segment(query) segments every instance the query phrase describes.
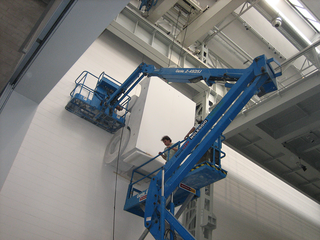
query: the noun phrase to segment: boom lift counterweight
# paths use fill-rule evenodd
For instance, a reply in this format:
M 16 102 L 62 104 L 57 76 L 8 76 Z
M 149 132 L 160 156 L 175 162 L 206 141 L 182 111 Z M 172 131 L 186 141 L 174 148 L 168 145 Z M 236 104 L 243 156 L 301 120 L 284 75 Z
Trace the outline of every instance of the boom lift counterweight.
M 191 171 L 203 155 L 214 143 L 219 142 L 223 132 L 240 111 L 255 94 L 261 96 L 277 89 L 276 78 L 281 75 L 281 72 L 275 73 L 271 65 L 271 61 L 279 65 L 274 59 L 268 59 L 263 55 L 254 59 L 253 63 L 246 69 L 211 69 L 193 68 L 189 69 L 179 68 L 165 68 L 157 69 L 153 66 L 142 63 L 137 68 L 122 85 L 118 86 L 112 94 L 103 100 L 103 104 L 105 108 L 114 110 L 117 106 L 122 105 L 129 92 L 141 81 L 144 76 L 156 76 L 170 82 L 191 83 L 203 80 L 210 86 L 219 81 L 223 81 L 230 90 L 209 114 L 195 131 L 183 143 L 176 153 L 158 173 L 151 178 L 149 188 L 143 191 L 134 189 L 132 181 L 129 187 L 126 202 L 124 209 L 137 215 L 144 217 L 145 226 L 157 240 L 165 240 L 166 223 L 170 225 L 170 231 L 178 234 L 184 239 L 195 239 L 181 224 L 174 216 L 174 207 L 182 204 L 187 199 L 191 198 L 181 190 L 181 184 L 187 185 L 187 188 L 193 189 L 195 194 L 194 199 L 199 193 L 199 189 L 203 187 L 226 177 L 226 172 L 218 166 L 214 164 L 201 164 L 196 171 Z M 173 195 L 173 201 L 169 202 Z M 229 84 L 231 80 L 234 84 Z M 198 180 L 201 175 L 201 181 Z M 176 202 L 174 199 L 180 199 Z

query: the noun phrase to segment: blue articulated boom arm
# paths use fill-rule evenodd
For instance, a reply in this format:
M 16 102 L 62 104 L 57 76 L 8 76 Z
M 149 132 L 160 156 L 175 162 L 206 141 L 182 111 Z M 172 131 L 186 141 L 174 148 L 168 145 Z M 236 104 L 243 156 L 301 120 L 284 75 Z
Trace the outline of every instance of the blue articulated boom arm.
M 246 69 L 220 69 L 198 68 L 162 68 L 160 69 L 156 69 L 151 73 L 147 74 L 150 76 L 156 76 L 166 80 L 170 82 L 189 83 L 195 83 L 203 79 L 209 87 L 210 86 L 218 81 L 236 81 L 242 76 Z
M 152 65 L 148 65 L 144 63 L 141 63 L 135 70 L 125 81 L 110 97 L 107 102 L 106 105 L 111 106 L 114 110 L 118 105 L 131 91 L 145 76 L 148 72 L 153 72 L 156 68 Z
M 164 239 L 165 226 L 165 222 L 169 223 L 171 228 L 179 234 L 184 239 L 194 239 L 194 237 L 184 228 L 167 208 L 166 204 L 167 200 L 179 185 L 179 184 L 195 165 L 203 155 L 221 135 L 223 132 L 240 111 L 255 94 L 262 95 L 277 89 L 276 81 L 276 77 L 281 75 L 281 72 L 275 74 L 270 63 L 275 60 L 271 59 L 267 60 L 265 56 L 263 55 L 254 59 L 253 63 L 246 69 L 188 69 L 172 68 L 155 69 L 144 74 L 151 76 L 157 76 L 172 82 L 178 82 L 191 83 L 200 80 L 204 80 L 208 85 L 212 85 L 215 81 L 235 81 L 233 85 L 225 96 L 200 125 L 189 137 L 165 166 L 151 181 L 148 190 L 145 208 L 145 226 L 155 238 L 160 240 Z
M 106 106 L 114 109 L 145 76 L 157 76 L 169 82 L 189 83 L 193 83 L 204 80 L 208 86 L 221 81 L 230 89 L 228 92 L 200 125 L 189 137 L 170 160 L 157 175 L 152 178 L 148 189 L 144 191 L 139 191 L 140 194 L 130 197 L 129 186 L 125 209 L 128 211 L 143 217 L 143 212 L 141 206 L 142 200 L 145 204 L 144 211 L 145 226 L 157 240 L 163 240 L 165 236 L 165 222 L 169 223 L 171 230 L 176 232 L 184 239 L 195 239 L 177 220 L 173 215 L 173 199 L 168 208 L 169 199 L 174 197 L 178 199 L 174 204 L 180 204 L 184 197 L 179 200 L 178 188 L 187 181 L 192 184 L 199 179 L 189 177 L 198 175 L 191 175 L 197 171 L 190 172 L 197 162 L 220 137 L 224 131 L 241 110 L 254 95 L 262 96 L 262 95 L 277 90 L 276 77 L 281 76 L 281 72 L 275 73 L 270 62 L 275 62 L 279 65 L 274 59 L 268 59 L 263 55 L 254 59 L 253 63 L 246 69 L 214 69 L 192 68 L 165 68 L 157 69 L 153 66 L 142 63 L 138 67 L 121 86 L 114 91 L 110 98 L 106 99 Z M 211 170 L 206 176 L 202 179 L 203 185 L 197 185 L 193 192 L 197 191 L 206 184 L 210 184 L 223 178 L 227 175 L 225 171 L 222 175 Z M 199 167 L 197 173 L 203 173 L 207 169 Z
M 145 76 L 151 77 L 156 76 L 165 80 L 169 82 L 186 83 L 195 83 L 203 79 L 209 87 L 216 82 L 224 82 L 227 87 L 230 87 L 234 84 L 230 84 L 230 82 L 235 82 L 243 76 L 247 69 L 222 69 L 188 68 L 163 68 L 157 69 L 152 65 L 148 65 L 142 62 L 137 68 L 126 80 L 111 96 L 106 102 L 106 106 L 111 106 L 112 109 L 115 109 L 118 105 Z M 275 90 L 276 86 L 275 80 L 269 79 L 270 87 L 266 82 L 259 91 L 259 96 L 261 96 L 268 92 Z M 272 67 L 266 67 L 266 71 L 274 74 Z M 272 58 L 270 61 L 274 61 Z M 264 58 L 264 56 L 260 56 Z
M 169 82 L 188 83 L 194 83 L 203 80 L 209 86 L 217 82 L 224 82 L 226 87 L 230 88 L 246 73 L 247 69 L 215 69 L 193 68 L 165 68 L 157 69 L 152 65 L 141 63 L 133 73 L 127 78 L 123 84 L 104 73 L 98 77 L 86 71 L 82 72 L 75 82 L 77 84 L 71 93 L 71 99 L 68 103 L 65 108 L 69 111 L 94 124 L 111 133 L 114 133 L 121 128 L 125 126 L 126 116 L 128 112 L 129 103 L 131 98 L 129 94 L 142 79 L 146 76 L 150 77 L 155 76 L 159 77 Z M 276 83 L 269 79 L 260 87 L 258 95 L 260 96 L 275 89 Z M 87 78 L 95 78 L 98 80 L 94 90 L 85 84 Z M 267 62 L 265 72 L 274 72 Z

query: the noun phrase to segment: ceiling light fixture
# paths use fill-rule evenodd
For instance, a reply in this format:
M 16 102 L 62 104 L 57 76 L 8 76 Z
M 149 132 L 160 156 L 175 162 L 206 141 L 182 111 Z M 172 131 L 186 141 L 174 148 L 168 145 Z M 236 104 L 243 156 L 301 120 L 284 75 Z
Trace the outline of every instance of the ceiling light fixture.
M 307 169 L 307 167 L 301 163 L 301 160 L 299 156 L 299 162 L 296 162 L 297 166 L 303 170 L 304 171 L 308 170 Z

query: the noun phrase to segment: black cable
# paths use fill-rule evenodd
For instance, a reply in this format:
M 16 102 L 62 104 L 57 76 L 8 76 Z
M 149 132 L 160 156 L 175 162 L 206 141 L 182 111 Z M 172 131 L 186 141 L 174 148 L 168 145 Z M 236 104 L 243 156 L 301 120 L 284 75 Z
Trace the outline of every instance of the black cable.
M 116 210 L 116 206 L 117 190 L 117 186 L 118 174 L 119 162 L 120 158 L 121 146 L 123 134 L 123 129 L 125 128 L 122 128 L 120 136 L 120 140 L 118 141 L 120 141 L 119 146 L 118 155 L 116 167 L 116 173 L 115 186 L 114 203 L 113 220 L 113 240 L 115 240 L 115 224 Z
M 169 228 L 165 230 L 164 237 L 165 239 L 169 239 L 170 237 L 170 233 L 174 234 L 173 235 L 173 239 L 176 240 L 177 238 L 175 231 Z M 169 237 L 168 235 L 169 233 Z
M 183 40 L 181 44 L 181 48 L 180 52 L 179 57 L 178 65 L 180 65 L 180 62 L 182 53 L 183 47 L 185 40 L 188 27 L 192 8 L 190 5 L 190 11 L 189 11 L 190 13 L 189 13 L 187 21 L 184 35 Z
M 175 38 L 176 31 L 178 27 L 179 20 L 181 13 L 181 12 L 180 10 L 178 15 L 176 24 L 174 34 L 173 32 L 173 37 L 171 46 L 171 50 L 168 64 L 168 68 L 170 66 L 172 54 L 173 49 L 173 45 Z

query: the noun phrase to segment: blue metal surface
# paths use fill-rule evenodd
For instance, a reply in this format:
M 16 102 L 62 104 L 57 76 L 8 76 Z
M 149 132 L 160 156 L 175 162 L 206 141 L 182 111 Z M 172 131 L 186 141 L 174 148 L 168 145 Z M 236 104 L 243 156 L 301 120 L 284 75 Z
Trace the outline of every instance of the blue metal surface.
M 145 7 L 145 11 L 149 11 L 152 7 L 156 5 L 158 0 L 141 0 L 141 1 L 140 5 L 139 10 L 142 10 L 143 7 Z
M 190 83 L 194 83 L 203 80 L 210 86 L 217 81 L 236 81 L 242 76 L 246 69 L 219 69 L 197 68 L 162 68 L 160 69 L 156 69 L 152 72 L 147 75 L 152 76 L 157 76 L 170 82 Z
M 157 69 L 153 66 L 142 63 L 137 68 L 122 84 L 104 73 L 97 77 L 90 73 L 85 71 L 76 80 L 76 86 L 70 94 L 72 98 L 66 106 L 67 110 L 77 115 L 109 132 L 113 133 L 125 126 L 125 118 L 127 114 L 127 107 L 130 100 L 129 94 L 145 76 L 156 76 L 171 82 L 192 83 L 203 80 L 210 86 L 218 81 L 224 81 L 228 87 L 235 88 L 230 82 L 238 82 L 248 71 L 248 69 L 213 69 L 191 68 L 165 68 Z M 276 61 L 272 59 L 266 60 L 263 55 L 256 58 L 254 69 L 251 65 L 252 73 L 256 77 L 263 74 L 273 77 L 266 80 L 257 90 L 258 97 L 277 89 L 275 78 L 282 73 L 274 73 L 271 63 Z M 89 88 L 85 83 L 88 76 L 96 78 L 97 82 L 95 89 Z M 123 108 L 121 116 L 118 111 Z M 256 59 L 263 59 L 261 62 Z
M 168 198 L 174 193 L 173 204 L 177 206 L 183 203 L 189 193 L 188 189 L 195 194 L 194 198 L 198 197 L 201 188 L 226 177 L 226 171 L 221 168 L 221 158 L 225 156 L 221 149 L 221 134 L 247 103 L 255 94 L 261 96 L 277 89 L 276 77 L 281 75 L 281 72 L 275 73 L 271 65 L 275 61 L 262 55 L 254 59 L 253 63 L 246 69 L 237 69 L 165 68 L 157 69 L 153 66 L 142 63 L 137 68 L 122 85 L 105 74 L 100 75 L 96 88 L 92 90 L 84 84 L 87 76 L 92 74 L 85 72 L 76 80 L 76 87 L 71 93 L 72 98 L 65 108 L 70 111 L 110 132 L 114 132 L 125 125 L 126 108 L 130 99 L 128 93 L 146 76 L 156 76 L 171 82 L 192 83 L 203 80 L 210 86 L 218 81 L 223 81 L 230 90 L 199 126 L 182 145 L 171 159 L 163 166 L 164 174 L 158 169 L 149 174 L 143 174 L 140 167 L 133 171 L 131 182 L 128 188 L 127 199 L 124 209 L 145 219 L 145 225 L 156 239 L 164 240 L 164 222 L 166 221 L 170 224 L 170 228 L 176 232 L 184 239 L 194 239 L 190 233 L 175 219 L 170 211 L 170 204 L 166 206 Z M 214 163 L 202 163 L 193 169 L 199 160 L 212 146 L 216 154 Z M 142 191 L 134 188 L 133 185 L 149 177 L 151 181 L 148 189 Z M 133 176 L 136 172 L 143 176 L 140 180 L 133 182 Z M 125 114 L 120 117 L 116 111 L 119 106 L 125 110 Z M 185 183 L 186 187 L 181 187 L 181 183 Z
M 202 188 L 220 180 L 226 177 L 227 173 L 224 169 L 220 168 L 214 164 L 209 162 L 204 162 L 195 166 L 186 176 L 181 182 L 191 188 L 195 189 L 196 191 L 194 198 L 199 197 L 199 190 Z M 148 189 L 141 191 L 132 187 L 144 178 L 142 178 L 135 182 L 131 182 L 128 189 L 129 189 L 127 197 L 125 204 L 124 209 L 125 210 L 139 216 L 144 217 L 144 212 L 142 208 L 141 204 L 145 204 L 146 198 L 147 200 Z M 185 199 L 189 196 L 189 192 L 179 187 L 175 192 L 173 196 L 173 203 L 175 207 L 179 206 L 184 203 Z
M 162 188 L 161 182 L 164 180 L 164 198 L 167 199 L 174 192 L 180 197 L 182 202 L 184 197 L 179 196 L 180 189 L 175 192 L 180 183 L 185 181 L 188 186 L 197 188 L 205 186 L 213 182 L 224 178 L 227 173 L 222 171 L 212 172 L 208 165 L 204 164 L 195 170 L 191 171 L 194 166 L 206 151 L 213 145 L 218 150 L 220 155 L 219 160 L 223 154 L 221 151 L 221 144 L 218 140 L 223 132 L 250 99 L 253 95 L 257 94 L 261 96 L 277 89 L 276 81 L 276 77 L 281 75 L 281 72 L 275 74 L 271 65 L 272 59 L 267 60 L 264 55 L 256 58 L 249 68 L 240 70 L 228 69 L 161 69 L 148 73 L 149 76 L 158 76 L 169 81 L 176 82 L 193 82 L 201 80 L 205 80 L 209 86 L 217 81 L 225 80 L 234 82 L 229 91 L 216 107 L 183 144 L 172 158 L 164 167 L 164 179 L 159 173 L 151 179 L 146 200 L 144 217 L 146 226 L 154 237 L 160 240 L 164 239 L 163 231 L 159 231 L 159 224 L 165 220 L 169 223 L 171 228 L 175 230 L 183 239 L 194 239 L 190 233 L 188 233 L 166 208 L 161 207 L 162 198 L 161 194 Z
M 109 98 L 110 100 L 111 95 L 118 90 L 121 84 L 117 81 L 104 73 L 103 73 L 98 77 L 84 70 L 80 75 L 75 81 L 76 85 L 70 94 L 71 99 L 68 103 L 65 108 L 69 111 L 88 121 L 109 132 L 112 133 L 125 126 L 125 118 L 127 114 L 127 108 L 130 98 L 127 94 L 118 104 L 114 107 L 106 105 Z M 95 89 L 92 89 L 86 85 L 86 82 L 89 77 L 93 78 L 97 83 Z M 122 113 L 120 116 L 117 112 L 122 108 Z

